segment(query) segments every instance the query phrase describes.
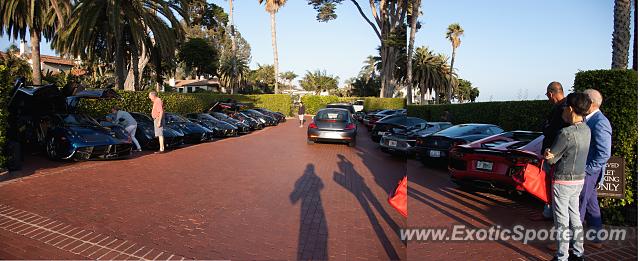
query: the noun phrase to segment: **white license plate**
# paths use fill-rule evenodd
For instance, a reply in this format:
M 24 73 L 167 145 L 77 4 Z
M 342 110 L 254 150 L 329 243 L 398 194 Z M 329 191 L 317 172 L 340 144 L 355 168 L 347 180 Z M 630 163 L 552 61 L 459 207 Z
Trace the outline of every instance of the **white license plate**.
M 429 152 L 429 156 L 434 158 L 438 158 L 441 157 L 441 152 L 436 150 L 430 150 Z
M 323 136 L 327 138 L 334 139 L 339 139 L 343 137 L 339 134 L 341 133 L 333 132 L 328 132 L 323 135 Z
M 388 142 L 389 146 L 395 147 L 396 145 L 397 147 L 397 141 L 393 140 L 389 140 L 389 144 Z
M 380 136 L 384 136 L 388 133 L 387 132 L 383 132 L 382 131 L 378 132 L 378 135 Z
M 477 161 L 476 164 L 476 169 L 479 170 L 492 171 L 493 167 L 493 162 L 481 161 Z

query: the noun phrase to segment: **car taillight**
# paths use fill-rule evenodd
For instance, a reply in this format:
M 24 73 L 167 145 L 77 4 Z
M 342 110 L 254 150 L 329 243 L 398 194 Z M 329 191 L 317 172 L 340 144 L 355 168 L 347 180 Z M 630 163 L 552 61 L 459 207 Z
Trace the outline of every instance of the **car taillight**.
M 462 159 L 464 157 L 464 153 L 458 149 L 456 148 L 454 148 L 450 150 L 449 154 L 451 158 L 456 159 Z
M 423 140 L 418 138 L 417 140 L 416 138 L 416 145 L 422 145 L 423 144 Z
M 347 124 L 347 125 L 345 129 L 348 130 L 352 130 L 356 128 L 356 125 L 354 123 L 351 123 Z
M 516 165 L 522 165 L 531 164 L 538 165 L 539 162 L 538 159 L 536 159 L 528 157 L 515 157 L 510 160 Z
M 311 129 L 317 129 L 318 128 L 316 124 L 313 122 L 311 123 L 310 123 L 308 127 Z
M 456 146 L 466 144 L 467 142 L 463 140 L 455 140 L 452 144 L 452 148 Z

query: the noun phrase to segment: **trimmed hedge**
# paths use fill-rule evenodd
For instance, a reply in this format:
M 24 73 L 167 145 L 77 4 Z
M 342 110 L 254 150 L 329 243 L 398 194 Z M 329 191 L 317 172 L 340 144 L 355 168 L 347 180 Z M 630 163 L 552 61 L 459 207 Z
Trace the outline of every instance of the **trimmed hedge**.
M 236 95 L 205 93 L 166 93 L 162 92 L 158 95 L 163 101 L 165 107 L 165 111 L 178 113 L 181 114 L 206 111 L 214 102 L 230 99 L 245 103 L 249 103 L 254 107 L 260 107 L 290 115 L 291 111 L 291 96 L 283 94 L 249 95 Z M 123 99 L 107 100 L 99 100 L 83 99 L 80 104 L 80 110 L 92 116 L 102 116 L 109 112 L 114 105 L 118 105 L 125 110 L 146 113 L 150 113 L 152 107 L 152 103 L 148 98 L 148 92 L 142 92 L 118 91 Z
M 326 105 L 330 103 L 343 102 L 348 102 L 352 103 L 358 100 L 364 100 L 364 110 L 367 111 L 378 109 L 400 109 L 405 107 L 405 98 L 387 98 L 365 97 L 346 97 L 330 96 L 310 95 L 306 95 L 301 98 L 302 103 L 305 105 L 305 109 L 307 114 L 314 114 L 320 109 L 326 107 Z
M 7 134 L 8 108 L 8 101 L 10 97 L 9 95 L 13 86 L 11 82 L 8 68 L 3 65 L 0 65 L 0 153 L 0 162 L 0 169 L 4 168 L 6 163 L 6 158 L 4 152 L 5 145 L 7 140 Z
M 534 101 L 518 101 L 496 102 L 487 102 L 456 104 L 428 105 L 412 105 L 408 106 L 408 115 L 422 118 L 429 121 L 440 121 L 444 111 L 448 109 L 453 119 L 453 124 L 470 123 L 481 123 L 494 124 L 501 127 L 506 130 L 522 130 L 541 131 L 544 120 L 550 112 L 552 107 L 548 101 L 540 100 Z
M 638 120 L 637 116 L 638 110 L 638 84 L 637 72 L 632 70 L 592 70 L 577 73 L 574 82 L 574 90 L 581 91 L 591 88 L 601 92 L 604 99 L 601 109 L 610 121 L 613 129 L 612 144 L 612 155 L 621 157 L 625 159 L 625 170 L 626 178 L 625 199 L 599 199 L 602 210 L 603 220 L 611 224 L 637 223 L 637 205 L 638 147 Z

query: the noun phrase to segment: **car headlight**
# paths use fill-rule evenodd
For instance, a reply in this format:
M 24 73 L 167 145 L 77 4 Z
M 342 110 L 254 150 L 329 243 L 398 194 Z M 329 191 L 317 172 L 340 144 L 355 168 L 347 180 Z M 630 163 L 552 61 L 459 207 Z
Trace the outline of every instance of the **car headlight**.
M 266 120 L 262 119 L 264 118 L 259 118 L 260 122 L 264 123 L 262 124 L 266 123 Z

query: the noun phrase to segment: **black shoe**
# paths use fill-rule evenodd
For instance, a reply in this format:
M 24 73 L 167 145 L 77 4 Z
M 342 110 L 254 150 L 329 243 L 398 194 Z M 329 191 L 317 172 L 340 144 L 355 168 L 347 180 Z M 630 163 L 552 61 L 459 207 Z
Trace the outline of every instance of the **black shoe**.
M 569 257 L 569 261 L 583 261 L 585 260 L 584 255 L 579 257 L 577 256 L 572 252 L 571 252 Z

